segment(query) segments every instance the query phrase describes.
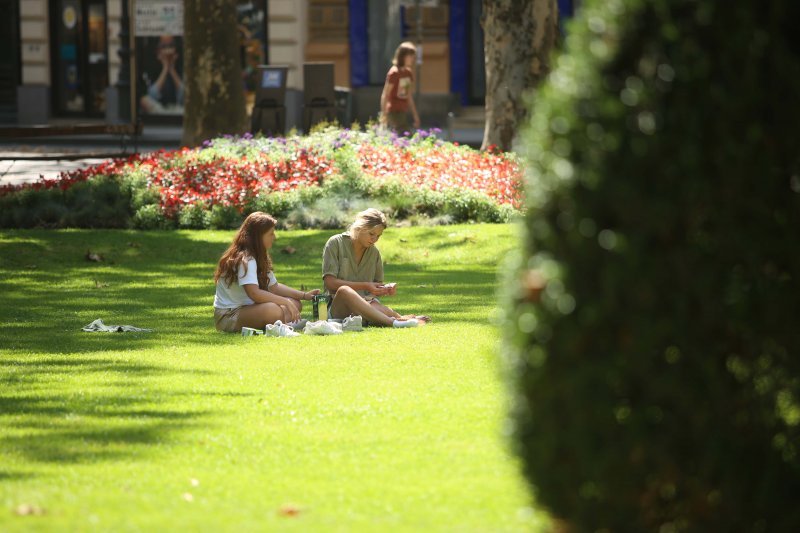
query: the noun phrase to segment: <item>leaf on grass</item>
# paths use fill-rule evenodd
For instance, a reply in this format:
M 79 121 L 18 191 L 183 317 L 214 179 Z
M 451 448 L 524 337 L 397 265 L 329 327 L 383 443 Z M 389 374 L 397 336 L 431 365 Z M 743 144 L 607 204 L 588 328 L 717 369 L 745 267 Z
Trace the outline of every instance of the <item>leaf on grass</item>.
M 104 261 L 104 257 L 100 254 L 92 252 L 88 249 L 85 258 L 88 261 L 96 262 L 100 262 Z
M 141 245 L 139 243 L 135 242 L 129 242 L 128 241 L 127 246 L 134 248 L 139 248 Z
M 41 516 L 45 514 L 45 510 L 35 505 L 29 504 L 20 504 L 15 510 L 15 514 L 22 516 Z
M 99 281 L 96 279 L 94 279 L 95 288 L 104 288 L 109 287 L 109 283 L 103 283 Z
M 279 509 L 279 513 L 281 516 L 292 517 L 297 516 L 301 513 L 301 509 L 297 505 L 291 504 L 285 504 Z
M 287 246 L 282 249 L 281 250 L 282 253 L 290 255 L 295 254 L 297 250 L 293 247 L 291 246 Z
M 401 238 L 398 240 L 403 243 L 407 243 L 408 241 L 407 239 Z
M 195 478 L 191 478 L 190 481 L 191 486 L 196 487 L 200 485 L 200 481 L 199 480 Z
M 192 494 L 187 492 L 182 495 L 182 497 L 183 499 L 188 502 L 193 502 L 194 498 Z

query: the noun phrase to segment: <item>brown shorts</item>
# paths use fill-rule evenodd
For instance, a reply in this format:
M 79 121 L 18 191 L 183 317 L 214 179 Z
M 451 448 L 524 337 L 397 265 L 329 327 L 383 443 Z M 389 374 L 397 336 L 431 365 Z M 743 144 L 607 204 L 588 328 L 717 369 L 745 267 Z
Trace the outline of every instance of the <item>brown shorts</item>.
M 215 326 L 218 331 L 233 333 L 238 332 L 237 327 L 238 318 L 241 307 L 231 308 L 218 308 L 214 307 L 214 314 Z
M 387 125 L 399 135 L 404 135 L 406 132 L 413 133 L 409 119 L 408 112 L 388 112 L 387 117 Z

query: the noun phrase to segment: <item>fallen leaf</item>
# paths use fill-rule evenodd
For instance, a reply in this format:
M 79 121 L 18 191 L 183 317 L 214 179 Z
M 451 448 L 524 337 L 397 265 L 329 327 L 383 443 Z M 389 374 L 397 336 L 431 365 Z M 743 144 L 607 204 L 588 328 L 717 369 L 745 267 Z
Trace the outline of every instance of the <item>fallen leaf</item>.
M 291 246 L 287 246 L 282 249 L 281 248 L 281 252 L 289 255 L 295 254 L 297 250 L 293 247 Z
M 109 287 L 109 283 L 102 283 L 95 279 L 94 278 L 95 288 L 104 288 Z
M 129 242 L 128 241 L 127 246 L 134 248 L 139 248 L 141 245 L 139 243 L 133 242 Z
M 200 485 L 200 483 L 198 479 L 193 478 L 191 479 L 190 480 L 190 484 L 194 487 L 196 487 Z
M 104 261 L 104 259 L 102 255 L 95 253 L 94 253 L 89 250 L 87 250 L 85 257 L 87 261 L 100 262 Z
M 292 517 L 300 514 L 301 510 L 297 505 L 291 504 L 284 504 L 279 510 L 279 514 L 282 516 Z
M 194 498 L 192 494 L 187 492 L 182 495 L 182 497 L 185 501 L 189 502 L 193 502 Z
M 29 504 L 21 504 L 15 509 L 15 513 L 20 516 L 41 516 L 45 514 L 45 510 L 35 505 Z
M 400 238 L 399 241 L 403 243 L 409 242 L 408 241 L 408 240 L 403 238 Z

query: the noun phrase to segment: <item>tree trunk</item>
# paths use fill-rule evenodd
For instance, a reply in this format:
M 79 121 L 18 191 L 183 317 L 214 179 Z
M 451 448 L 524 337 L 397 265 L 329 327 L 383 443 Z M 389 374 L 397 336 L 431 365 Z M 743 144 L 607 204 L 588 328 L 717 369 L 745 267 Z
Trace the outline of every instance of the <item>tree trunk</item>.
M 246 131 L 247 123 L 240 57 L 237 14 L 237 0 L 184 0 L 185 108 L 183 124 L 183 145 L 196 146 L 206 140 L 225 134 L 239 134 Z
M 486 74 L 486 122 L 482 150 L 494 145 L 509 151 L 518 128 L 526 114 L 525 92 L 535 87 L 550 71 L 550 56 L 556 41 L 558 30 L 557 0 L 483 0 L 483 11 L 482 24 L 485 38 L 484 43 Z

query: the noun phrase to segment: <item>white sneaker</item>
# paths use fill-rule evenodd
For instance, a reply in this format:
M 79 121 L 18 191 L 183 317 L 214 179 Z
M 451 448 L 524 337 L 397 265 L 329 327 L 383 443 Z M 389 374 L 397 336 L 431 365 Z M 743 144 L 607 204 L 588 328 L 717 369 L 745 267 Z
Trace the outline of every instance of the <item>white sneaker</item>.
M 304 329 L 304 333 L 311 335 L 337 335 L 342 333 L 342 325 L 334 322 L 322 321 L 318 321 L 314 322 L 308 322 Z
M 284 324 L 279 320 L 272 324 L 267 324 L 265 327 L 265 336 L 274 337 L 296 337 L 300 335 L 300 334 L 294 331 L 292 327 L 287 324 Z
M 308 321 L 307 319 L 299 319 L 299 320 L 292 322 L 286 324 L 296 331 L 301 330 L 304 328 Z
M 344 331 L 358 332 L 363 331 L 362 317 L 358 315 L 350 316 L 344 319 L 342 325 L 343 332 Z

